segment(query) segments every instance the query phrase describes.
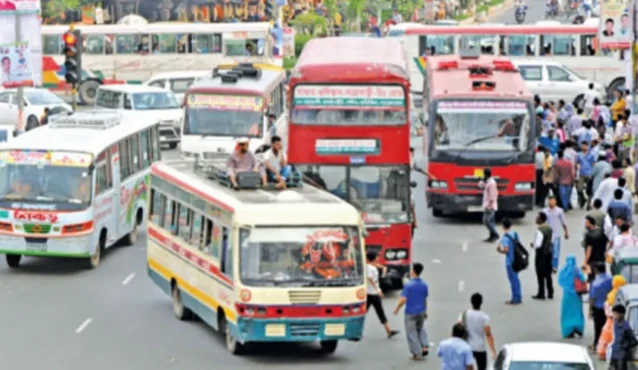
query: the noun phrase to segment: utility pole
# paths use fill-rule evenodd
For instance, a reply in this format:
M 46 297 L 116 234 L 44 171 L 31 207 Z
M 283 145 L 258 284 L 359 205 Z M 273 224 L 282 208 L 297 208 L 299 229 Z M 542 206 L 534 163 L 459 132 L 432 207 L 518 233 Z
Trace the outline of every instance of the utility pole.
M 18 118 L 16 130 L 17 133 L 20 134 L 25 132 L 24 111 L 24 86 L 19 86 L 17 90 L 18 108 Z M 15 27 L 16 42 L 19 46 L 22 41 L 21 26 L 21 22 L 22 16 L 20 13 L 16 13 Z

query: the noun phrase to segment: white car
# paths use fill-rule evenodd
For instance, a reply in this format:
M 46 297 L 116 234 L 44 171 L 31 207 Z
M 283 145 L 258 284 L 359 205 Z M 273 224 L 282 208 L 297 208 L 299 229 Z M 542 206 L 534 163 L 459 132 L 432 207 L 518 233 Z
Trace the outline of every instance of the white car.
M 543 101 L 553 101 L 557 103 L 559 100 L 563 100 L 567 103 L 579 102 L 583 97 L 585 91 L 589 89 L 590 82 L 594 84 L 594 90 L 598 95 L 599 100 L 603 102 L 606 94 L 604 86 L 598 83 L 588 80 L 564 65 L 556 62 L 527 60 L 514 60 L 513 62 L 519 70 L 528 88 L 532 94 L 539 95 Z
M 144 83 L 144 85 L 158 87 L 167 90 L 172 91 L 180 104 L 183 103 L 185 93 L 193 82 L 199 79 L 213 76 L 212 75 L 212 70 L 207 71 L 180 71 L 160 73 L 152 76 L 149 80 Z
M 64 112 L 69 113 L 73 112 L 72 107 L 59 97 L 48 90 L 35 88 L 24 88 L 24 120 L 26 129 L 30 129 L 38 126 L 45 109 L 49 108 L 50 112 L 50 116 Z M 0 94 L 0 125 L 16 127 L 18 120 L 18 110 L 17 89 L 5 89 Z
M 519 342 L 505 345 L 498 353 L 494 362 L 490 368 L 493 370 L 525 370 L 532 369 L 555 370 L 595 370 L 594 363 L 586 348 L 579 345 L 556 342 Z

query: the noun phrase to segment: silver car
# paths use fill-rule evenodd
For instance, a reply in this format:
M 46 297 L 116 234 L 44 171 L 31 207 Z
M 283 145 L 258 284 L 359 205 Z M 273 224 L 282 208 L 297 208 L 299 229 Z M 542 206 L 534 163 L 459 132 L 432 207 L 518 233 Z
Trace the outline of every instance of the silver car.
M 534 370 L 538 369 L 547 370 L 595 370 L 594 363 L 586 348 L 579 345 L 556 342 L 521 342 L 504 345 L 498 353 L 494 362 L 490 368 L 494 370 Z

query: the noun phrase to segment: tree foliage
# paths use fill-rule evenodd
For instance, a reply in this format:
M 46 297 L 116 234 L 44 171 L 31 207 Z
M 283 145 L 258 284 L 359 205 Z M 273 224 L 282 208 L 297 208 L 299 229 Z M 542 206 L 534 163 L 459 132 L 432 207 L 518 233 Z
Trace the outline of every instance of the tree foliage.
M 322 16 L 318 15 L 313 11 L 306 12 L 308 13 L 298 15 L 291 23 L 298 33 L 313 35 L 324 34 L 326 33 L 328 23 L 326 18 Z
M 43 5 L 43 15 L 46 17 L 56 17 L 62 13 L 69 10 L 78 10 L 81 6 L 91 4 L 95 4 L 95 1 L 89 0 L 45 0 L 47 1 L 42 1 Z

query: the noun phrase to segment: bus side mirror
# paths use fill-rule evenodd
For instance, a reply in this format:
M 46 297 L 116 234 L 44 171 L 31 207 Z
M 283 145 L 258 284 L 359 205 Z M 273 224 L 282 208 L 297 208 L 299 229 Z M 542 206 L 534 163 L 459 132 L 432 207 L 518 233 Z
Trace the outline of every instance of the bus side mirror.
M 410 182 L 410 187 L 412 188 L 416 188 L 417 186 L 417 182 L 413 181 Z

